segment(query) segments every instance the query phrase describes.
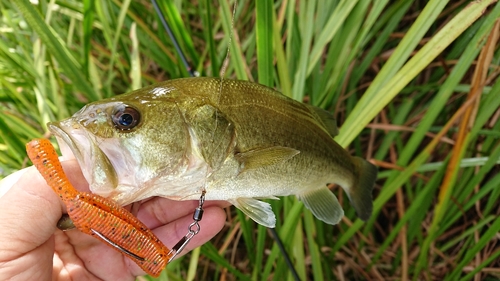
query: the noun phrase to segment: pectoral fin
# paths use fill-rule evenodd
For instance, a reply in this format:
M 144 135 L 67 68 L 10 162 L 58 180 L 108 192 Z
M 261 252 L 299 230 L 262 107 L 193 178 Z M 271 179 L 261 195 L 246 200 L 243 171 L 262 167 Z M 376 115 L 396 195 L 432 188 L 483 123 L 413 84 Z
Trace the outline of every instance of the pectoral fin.
M 228 201 L 256 222 L 266 227 L 270 228 L 274 228 L 276 223 L 276 219 L 270 204 L 251 198 L 236 198 L 238 199 L 228 200 Z
M 329 224 L 335 225 L 340 221 L 344 214 L 344 212 L 335 195 L 325 186 L 321 188 L 312 190 L 301 194 L 297 196 L 312 213 L 319 219 Z
M 185 117 L 187 122 L 189 123 L 189 129 L 190 137 L 196 141 L 197 145 L 191 149 L 199 149 L 204 159 L 212 169 L 217 170 L 222 165 L 226 158 L 233 149 L 235 142 L 235 133 L 234 126 L 230 120 L 221 112 L 216 107 L 206 104 L 205 104 L 188 112 Z
M 235 158 L 239 161 L 240 165 L 240 173 L 241 173 L 247 170 L 259 168 L 266 166 L 273 165 L 290 159 L 296 155 L 300 153 L 300 151 L 292 148 L 279 146 L 272 147 L 260 149 L 255 149 L 235 154 Z

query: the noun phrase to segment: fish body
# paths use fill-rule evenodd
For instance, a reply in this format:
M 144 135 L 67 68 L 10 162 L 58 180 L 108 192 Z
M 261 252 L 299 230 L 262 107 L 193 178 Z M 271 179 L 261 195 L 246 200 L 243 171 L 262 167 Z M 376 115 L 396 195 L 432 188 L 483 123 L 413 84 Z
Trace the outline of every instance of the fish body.
M 214 78 L 184 78 L 164 82 L 122 95 L 88 104 L 70 118 L 49 124 L 49 128 L 57 137 L 61 145 L 68 145 L 79 162 L 93 192 L 112 199 L 123 205 L 154 196 L 160 196 L 176 200 L 189 200 L 198 199 L 202 191 L 206 191 L 206 200 L 227 200 L 257 222 L 268 227 L 275 227 L 275 217 L 269 204 L 257 199 L 295 195 L 320 219 L 331 224 L 337 224 L 343 215 L 343 210 L 334 194 L 327 187 L 328 182 L 338 184 L 345 190 L 359 217 L 365 220 L 369 218 L 372 210 L 372 190 L 377 173 L 376 167 L 363 159 L 352 156 L 332 139 L 338 132 L 333 117 L 324 110 L 295 101 L 270 88 L 255 83 Z

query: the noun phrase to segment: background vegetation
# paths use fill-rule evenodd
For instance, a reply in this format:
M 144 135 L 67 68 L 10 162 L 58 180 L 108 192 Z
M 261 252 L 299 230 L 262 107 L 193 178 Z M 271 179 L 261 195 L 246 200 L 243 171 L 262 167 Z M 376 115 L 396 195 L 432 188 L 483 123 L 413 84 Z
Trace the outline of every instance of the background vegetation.
M 233 29 L 231 27 L 233 1 L 170 1 L 159 3 L 191 64 L 202 76 L 219 76 L 231 33 L 230 58 L 225 77 L 251 80 L 277 88 L 287 95 L 322 107 L 334 113 L 341 128 L 337 141 L 355 154 L 365 157 L 381 167 L 374 194 L 375 204 L 373 217 L 365 223 L 357 219 L 344 194 L 334 187 L 347 212 L 340 225 L 330 226 L 317 220 L 292 197 L 271 202 L 278 217 L 277 229 L 302 280 L 500 280 L 500 165 L 500 129 L 499 30 L 500 4 L 493 1 L 376 1 L 295 1 L 237 0 Z M 67 117 L 88 102 L 128 91 L 163 80 L 188 76 L 149 1 L 112 0 L 100 1 L 55 0 L 50 1 L 0 0 L 0 165 L 2 177 L 28 164 L 23 145 L 30 139 L 46 135 L 46 122 Z M 290 280 L 291 276 L 268 231 L 230 207 L 226 227 L 211 242 L 169 265 L 159 280 Z

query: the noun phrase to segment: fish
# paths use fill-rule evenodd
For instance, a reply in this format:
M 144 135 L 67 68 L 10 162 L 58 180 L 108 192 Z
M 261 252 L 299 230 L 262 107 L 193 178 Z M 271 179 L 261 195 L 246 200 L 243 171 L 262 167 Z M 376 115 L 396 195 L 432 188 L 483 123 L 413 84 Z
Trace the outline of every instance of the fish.
M 216 78 L 198 77 L 169 80 L 127 93 L 87 104 L 72 116 L 61 121 L 48 123 L 49 130 L 57 139 L 63 154 L 73 154 L 79 163 L 92 192 L 115 201 L 121 206 L 157 196 L 177 200 L 198 200 L 204 191 L 206 200 L 224 200 L 229 202 L 257 223 L 270 228 L 275 227 L 276 219 L 270 204 L 260 199 L 275 199 L 279 196 L 295 195 L 317 218 L 329 224 L 338 224 L 344 215 L 343 209 L 334 193 L 328 188 L 328 184 L 337 184 L 345 191 L 359 218 L 366 221 L 370 218 L 373 209 L 372 192 L 377 176 L 377 167 L 360 157 L 352 156 L 333 139 L 339 132 L 332 114 L 320 108 L 296 101 L 271 88 L 253 82 Z

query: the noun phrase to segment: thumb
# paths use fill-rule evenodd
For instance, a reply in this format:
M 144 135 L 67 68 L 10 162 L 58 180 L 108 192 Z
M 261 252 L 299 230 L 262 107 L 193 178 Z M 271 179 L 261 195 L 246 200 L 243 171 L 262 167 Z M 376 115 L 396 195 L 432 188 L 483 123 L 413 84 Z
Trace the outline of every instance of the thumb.
M 19 180 L 0 198 L 0 248 L 4 250 L 0 252 L 0 260 L 8 260 L 37 248 L 51 237 L 56 228 L 56 224 L 62 213 L 61 204 L 57 196 L 45 182 L 45 181 L 34 167 L 30 167 L 25 169 Z M 2 188 L 10 188 L 7 186 L 2 186 Z
M 0 210 L 0 259 L 0 280 L 6 280 L 1 277 L 16 276 L 39 276 L 44 280 L 51 279 L 40 276 L 45 274 L 52 274 L 52 263 L 54 252 L 54 246 L 53 235 L 56 229 L 56 224 L 63 212 L 63 204 L 34 167 L 29 167 L 4 179 L 0 184 Z M 70 170 L 75 174 L 79 170 L 77 165 L 68 160 L 64 168 Z

